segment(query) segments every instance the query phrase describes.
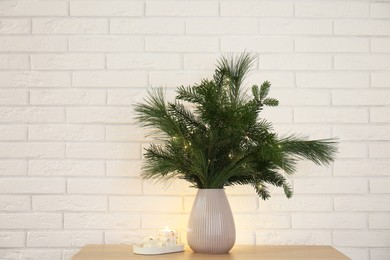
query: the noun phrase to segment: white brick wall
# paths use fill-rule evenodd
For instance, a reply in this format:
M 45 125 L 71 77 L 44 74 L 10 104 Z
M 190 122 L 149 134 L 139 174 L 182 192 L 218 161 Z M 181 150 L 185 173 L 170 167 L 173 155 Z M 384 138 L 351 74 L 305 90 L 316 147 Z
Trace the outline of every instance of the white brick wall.
M 289 200 L 284 197 L 281 190 L 272 188 L 273 197 L 268 201 L 261 201 L 250 187 L 227 188 L 227 192 L 235 216 L 238 244 L 284 244 L 333 245 L 353 259 L 377 260 L 390 259 L 390 2 L 384 0 L 274 1 L 270 0 L 244 1 L 114 0 L 68 0 L 40 1 L 18 0 L 0 2 L 0 259 L 68 260 L 83 244 L 135 242 L 144 236 L 167 225 L 184 232 L 195 193 L 184 181 L 173 182 L 170 186 L 142 181 L 139 176 L 142 163 L 142 149 L 150 141 L 134 123 L 131 103 L 143 100 L 148 86 L 165 86 L 171 89 L 182 84 L 191 84 L 211 75 L 216 59 L 224 52 L 241 52 L 245 50 L 260 53 L 259 59 L 247 82 L 256 84 L 269 79 L 273 86 L 270 94 L 280 100 L 280 108 L 267 108 L 263 115 L 274 122 L 275 129 L 281 133 L 294 132 L 308 134 L 313 138 L 339 137 L 341 150 L 333 166 L 320 168 L 305 162 L 299 163 L 297 174 L 290 179 L 296 195 Z

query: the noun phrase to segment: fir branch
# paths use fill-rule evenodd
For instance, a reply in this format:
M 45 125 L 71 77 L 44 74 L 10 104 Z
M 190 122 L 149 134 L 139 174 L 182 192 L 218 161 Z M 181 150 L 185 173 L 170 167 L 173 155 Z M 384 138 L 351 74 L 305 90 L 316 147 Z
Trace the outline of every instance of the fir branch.
M 222 57 L 218 62 L 214 75 L 212 79 L 203 79 L 198 85 L 178 87 L 175 102 L 166 102 L 163 89 L 159 88 L 150 90 L 144 102 L 135 104 L 136 119 L 141 127 L 152 129 L 154 137 L 161 142 L 157 144 L 152 143 L 145 153 L 145 163 L 141 177 L 145 179 L 152 179 L 163 181 L 177 178 L 186 180 L 194 187 L 203 189 L 248 184 L 253 186 L 256 192 L 263 200 L 271 197 L 266 185 L 271 185 L 283 188 L 286 197 L 292 197 L 292 190 L 284 174 L 293 174 L 298 160 L 307 159 L 321 165 L 326 165 L 334 160 L 337 148 L 335 139 L 309 140 L 296 135 L 279 138 L 277 134 L 273 132 L 272 124 L 259 116 L 263 106 L 278 106 L 278 99 L 268 97 L 271 85 L 268 81 L 263 82 L 260 87 L 256 85 L 252 85 L 252 96 L 247 95 L 244 91 L 242 85 L 247 74 L 257 57 L 245 53 L 237 57 Z M 188 102 L 192 104 L 190 109 L 182 102 Z

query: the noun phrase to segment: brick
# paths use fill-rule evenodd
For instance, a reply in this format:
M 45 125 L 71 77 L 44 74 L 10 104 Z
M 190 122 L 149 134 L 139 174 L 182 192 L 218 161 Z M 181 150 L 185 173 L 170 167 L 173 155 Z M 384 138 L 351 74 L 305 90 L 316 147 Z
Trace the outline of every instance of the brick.
M 259 62 L 259 69 L 262 70 L 330 70 L 332 66 L 332 61 L 330 56 L 326 55 L 312 54 L 314 55 L 302 54 L 266 54 L 262 56 Z
M 289 215 L 279 214 L 267 214 L 263 213 L 259 214 L 244 214 L 234 214 L 235 223 L 238 230 L 245 230 L 250 231 L 258 229 L 284 229 L 291 228 L 291 220 Z
M 390 18 L 390 3 L 380 2 L 376 2 L 378 3 L 372 2 L 374 3 L 370 3 L 370 17 L 373 18 Z
M 107 161 L 106 164 L 106 175 L 109 176 L 116 176 L 133 177 L 137 177 L 140 175 L 141 169 L 141 161 Z
M 256 232 L 256 242 L 263 245 L 326 245 L 331 244 L 332 238 L 331 231 L 303 231 L 299 230 L 279 231 L 267 231 L 261 230 L 263 231 Z
M 184 59 L 184 63 L 183 61 L 185 71 L 186 70 L 213 70 L 215 67 L 215 62 L 220 56 L 216 54 L 193 54 L 189 53 L 183 55 Z
M 64 141 L 68 140 L 81 141 L 100 141 L 104 140 L 105 136 L 105 131 L 104 126 L 82 125 L 50 125 L 47 124 L 43 125 L 30 125 L 29 127 L 28 140 L 43 140 Z
M 122 196 L 118 197 L 112 196 L 109 199 L 109 210 L 112 211 L 140 212 L 156 212 L 156 214 L 167 212 L 182 212 L 182 198 L 178 196 L 146 196 Z
M 390 244 L 390 231 L 369 231 L 366 230 L 362 231 L 333 231 L 333 244 L 336 246 L 344 246 L 365 247 L 388 247 Z
M 189 183 L 183 180 L 177 179 L 175 179 L 175 180 L 169 183 L 158 182 L 152 181 L 144 181 L 142 184 L 142 189 L 144 193 L 144 194 L 153 195 L 161 195 L 165 196 L 172 195 L 195 195 L 197 191 L 196 189 L 191 189 Z
M 333 200 L 329 197 L 321 197 L 317 196 L 313 197 L 304 196 L 297 194 L 290 199 L 280 196 L 274 196 L 269 199 L 265 201 L 261 200 L 259 203 L 259 212 L 294 212 L 317 211 L 315 212 L 322 211 L 333 211 Z
M 117 71 L 109 71 L 105 72 L 99 71 L 101 72 L 73 72 L 73 85 L 79 87 L 145 87 L 147 84 L 147 74 L 144 72 L 131 72 L 125 71 L 127 72 Z
M 47 232 L 48 231 L 35 231 L 31 232 L 28 232 L 27 237 L 27 246 L 30 247 L 81 247 L 87 244 L 99 244 L 103 242 L 103 236 L 102 232 L 94 232 L 88 231 L 90 232 L 68 231 L 54 231 L 56 232 L 51 231 Z
M 355 195 L 350 197 L 334 197 L 334 206 L 336 211 L 354 211 L 352 212 L 359 211 L 371 212 L 384 211 L 390 211 L 390 196 L 379 195 L 365 196 L 359 196 Z
M 30 160 L 28 164 L 28 175 L 35 176 L 100 176 L 104 175 L 104 163 L 100 161 L 91 161 L 85 160 L 81 161 L 75 160 Z
M 337 247 L 335 248 L 343 254 L 347 256 L 351 259 L 364 260 L 369 260 L 369 249 L 367 248 L 349 247 Z
M 292 3 L 284 2 L 273 2 L 241 1 L 225 1 L 220 3 L 221 7 L 221 16 L 237 16 L 270 17 L 289 17 L 293 16 L 294 11 L 294 7 Z
M 63 158 L 65 153 L 65 145 L 60 143 L 44 143 L 36 142 L 38 143 L 18 142 L 8 142 L 2 144 L 0 150 L 0 157 L 5 158 Z
M 292 109 L 288 108 L 281 108 L 275 109 L 271 107 L 272 108 L 264 108 L 263 113 L 260 117 L 264 118 L 270 122 L 275 123 L 289 123 L 293 122 L 293 113 Z
M 295 38 L 295 52 L 316 52 L 335 53 L 342 52 L 340 53 L 351 52 L 355 53 L 362 52 L 367 53 L 370 48 L 370 44 L 368 39 L 360 38 L 323 38 L 325 37 L 318 38 L 310 37 L 310 38 L 307 37 L 303 38 Z
M 368 113 L 366 109 L 352 108 L 317 108 L 313 109 L 305 108 L 295 108 L 294 111 L 294 122 L 299 123 L 341 123 L 345 124 L 346 123 L 368 123 Z
M 27 162 L 23 160 L 6 160 L 2 159 L 1 161 L 0 159 L 0 176 L 15 176 L 26 175 L 27 173 Z
M 332 92 L 332 100 L 334 105 L 390 105 L 390 90 L 376 90 L 370 89 L 372 90 L 336 90 Z
M 78 196 L 50 196 L 47 195 L 43 196 L 32 196 L 32 206 L 34 211 L 106 211 L 108 207 L 107 204 L 107 198 L 104 196 L 84 196 L 86 195 Z
M 81 250 L 77 249 L 73 249 L 75 250 L 62 250 L 62 260 L 70 260 Z
M 0 87 L 66 87 L 70 86 L 70 77 L 69 73 L 65 72 L 59 72 L 55 71 L 51 72 L 35 71 L 21 71 L 15 72 L 8 71 L 10 72 L 0 72 L 0 78 L 1 80 Z
M 108 20 L 102 19 L 83 19 L 71 18 L 73 19 L 66 18 L 64 19 L 53 18 L 49 19 L 32 19 L 32 33 L 35 34 L 108 34 L 109 30 Z
M 390 229 L 390 221 L 389 214 L 385 214 L 383 213 L 381 214 L 373 214 L 369 215 L 369 228 L 372 229 Z
M 65 181 L 60 179 L 54 179 L 36 178 L 32 179 L 20 178 L 6 178 L 8 179 L 3 178 L 3 180 L 0 180 L 0 188 L 1 193 L 11 193 L 24 194 L 35 193 L 39 194 L 58 193 L 65 193 Z
M 334 175 L 339 176 L 389 176 L 390 174 L 388 170 L 390 166 L 390 162 L 383 160 L 378 159 L 362 160 L 354 160 L 339 160 L 334 163 Z
M 387 108 L 371 108 L 370 111 L 370 121 L 373 122 L 390 122 L 390 110 Z
M 373 193 L 390 193 L 390 191 L 388 188 L 390 184 L 390 178 L 373 178 L 371 179 L 370 180 L 370 192 Z
M 142 2 L 132 1 L 73 1 L 70 4 L 70 15 L 73 16 L 134 16 L 142 16 L 144 12 L 144 5 Z
M 328 177 L 332 175 L 332 171 L 331 166 L 320 166 L 310 161 L 306 160 L 302 160 L 297 162 L 296 167 L 296 176 L 303 177 L 307 176 L 322 177 Z
M 142 186 L 141 180 L 132 178 L 122 178 L 118 179 L 112 178 L 96 178 L 92 179 L 80 178 L 76 178 L 72 179 L 68 179 L 68 193 L 85 194 L 141 194 Z
M 369 146 L 369 157 L 372 158 L 390 158 L 390 142 L 384 142 L 382 143 L 370 143 Z
M 294 41 L 292 38 L 284 37 L 279 37 L 275 38 L 271 37 L 250 37 L 246 36 L 244 37 L 225 37 L 221 38 L 221 51 L 226 52 L 240 52 L 243 50 L 263 53 L 267 53 L 278 52 L 276 53 L 285 52 L 293 52 L 294 45 Z M 262 56 L 260 54 L 259 59 L 261 60 Z
M 0 140 L 8 140 L 12 141 L 21 140 L 26 140 L 27 132 L 27 130 L 25 126 L 18 126 L 4 125 L 0 125 Z
M 179 19 L 163 19 L 159 18 L 135 19 L 129 19 L 123 18 L 117 19 L 115 18 L 110 20 L 110 33 L 115 34 L 151 34 L 156 35 L 161 34 L 165 35 L 170 34 L 185 34 L 185 20 Z
M 367 218 L 366 214 L 337 213 L 294 213 L 292 216 L 292 228 L 295 229 L 357 229 L 363 229 L 367 228 Z
M 1 106 L 8 105 L 26 105 L 28 102 L 29 96 L 29 92 L 25 90 L 0 90 L 0 104 Z
M 262 71 L 260 72 L 256 71 L 252 71 L 248 77 L 247 81 L 253 84 L 262 85 L 260 84 L 267 80 L 272 84 L 270 94 L 271 96 L 273 92 L 273 88 L 284 87 L 286 88 L 295 87 L 295 73 L 293 73 L 285 71 L 281 72 L 273 71 Z M 260 63 L 262 63 L 262 58 L 261 56 L 259 57 Z
M 331 98 L 328 91 L 315 90 L 289 89 L 273 89 L 271 95 L 279 100 L 279 104 L 282 106 L 302 106 L 311 105 L 313 106 L 330 105 L 330 100 Z
M 67 158 L 81 158 L 104 159 L 140 159 L 141 151 L 139 143 L 78 143 L 67 143 L 66 154 Z
M 215 38 L 195 36 L 165 36 L 155 37 L 149 36 L 151 37 L 146 37 L 145 47 L 145 51 L 150 52 L 199 52 L 206 53 L 215 52 L 219 51 L 219 40 Z
M 36 213 L 16 213 L 12 214 L 10 213 L 8 214 L 0 214 L 0 228 L 5 229 L 55 229 L 62 228 L 62 214 Z
M 148 54 L 142 53 L 144 54 L 111 54 L 107 55 L 107 69 L 134 69 L 157 70 L 167 70 L 180 69 L 182 65 L 182 59 L 180 55 L 176 54 L 172 54 L 146 53 Z
M 65 110 L 62 108 L 51 108 L 29 107 L 6 107 L 4 108 L 0 107 L 0 122 L 7 123 L 35 123 L 64 122 L 65 118 Z
M 370 78 L 368 73 L 361 72 L 357 73 L 353 72 L 337 72 L 334 71 L 330 72 L 300 72 L 296 73 L 296 83 L 297 87 L 308 88 L 353 88 L 356 92 L 355 88 L 368 88 L 370 84 Z
M 159 214 L 159 218 L 156 218 L 156 217 L 155 213 L 151 214 L 143 214 L 142 216 L 141 227 L 143 229 L 151 229 L 155 230 L 157 229 L 161 229 L 166 226 L 173 229 L 180 230 L 186 230 L 189 216 L 189 214 Z
M 11 247 L 24 247 L 25 243 L 25 233 L 23 232 L 2 231 L 0 231 L 0 232 L 0 247 L 4 249 L 4 248 Z
M 107 103 L 110 105 L 126 105 L 133 104 L 139 102 L 143 102 L 144 98 L 147 96 L 147 92 L 145 88 L 143 89 L 137 89 L 135 88 L 133 89 L 110 90 L 109 89 L 108 94 Z
M 372 52 L 383 53 L 389 53 L 390 51 L 390 40 L 388 39 L 377 38 L 373 38 L 372 40 L 371 38 L 371 50 Z
M 172 16 L 176 17 L 181 16 L 217 16 L 219 12 L 219 7 L 218 2 L 201 1 L 191 2 L 166 1 L 159 1 L 157 2 L 153 1 L 151 2 L 146 2 L 146 16 Z
M 85 107 L 81 108 L 67 108 L 66 113 L 67 111 L 67 121 L 71 123 L 101 123 L 105 124 L 114 123 L 131 123 L 134 116 L 130 108 L 126 108 L 120 107 L 121 108 L 105 107 Z
M 379 72 L 375 73 L 371 73 L 371 81 L 372 87 L 390 88 L 390 77 L 389 73 L 385 72 Z
M 31 200 L 30 196 L 0 196 L 0 209 L 2 212 L 13 211 L 30 211 L 31 209 Z
M 73 89 L 71 90 L 30 90 L 30 104 L 35 105 L 59 105 L 57 106 L 66 105 L 106 105 L 106 91 L 102 90 L 77 90 Z
M 331 128 L 329 127 L 318 127 L 318 125 L 308 125 L 288 124 L 273 124 L 274 128 L 276 133 L 277 133 L 281 136 L 285 136 L 290 134 L 293 133 L 300 135 L 302 135 L 306 136 L 311 139 L 317 139 L 330 138 L 332 137 Z M 304 166 L 307 167 L 307 165 Z
M 206 78 L 210 78 L 212 73 L 208 71 L 190 72 L 184 72 L 186 71 L 180 72 L 175 71 L 163 72 L 157 71 L 155 72 L 150 72 L 149 83 L 150 85 L 155 86 L 174 87 L 184 85 L 184 86 L 191 85 L 195 83 L 200 83 L 201 79 Z
M 11 250 L 4 250 L 0 251 L 0 257 L 4 259 L 31 259 L 50 260 L 62 260 L 62 254 L 61 250 L 49 250 L 47 249 L 43 250 L 39 250 L 35 248 L 33 249 L 27 249 L 17 250 L 13 249 Z
M 390 35 L 390 21 L 382 20 L 384 21 L 378 20 L 353 20 L 334 20 L 334 31 L 335 35 L 347 35 L 370 36 L 386 36 Z
M 116 230 L 133 229 L 138 229 L 140 226 L 140 217 L 138 214 L 128 213 L 114 213 L 110 212 L 109 214 L 105 213 L 64 213 L 64 225 L 66 229 L 86 229 L 91 230 L 95 229 L 99 230 L 104 229 Z
M 300 178 L 294 180 L 294 192 L 297 194 L 365 194 L 368 190 L 368 185 L 367 180 L 359 178 L 337 178 L 333 177 L 329 178 L 323 178 L 318 177 L 314 178 Z
M 256 236 L 255 232 L 242 232 L 238 231 L 237 233 L 236 231 L 236 236 L 235 245 L 254 245 L 256 244 L 255 239 L 256 241 Z
M 390 249 L 388 248 L 370 248 L 370 253 L 371 259 L 386 259 L 390 258 Z
M 69 38 L 69 50 L 73 52 L 138 52 L 144 50 L 144 40 L 139 37 L 117 36 L 74 36 Z
M 354 141 L 359 140 L 363 141 L 386 140 L 390 140 L 390 127 L 387 126 L 363 125 L 361 126 L 333 126 L 333 135 L 338 138 L 342 140 L 350 140 Z
M 334 69 L 337 70 L 390 70 L 390 55 L 386 55 L 382 54 L 383 55 L 350 55 L 334 56 Z
M 368 149 L 367 144 L 363 143 L 347 142 L 349 143 L 344 142 L 340 142 L 338 145 L 338 149 L 337 158 L 368 158 Z
M 39 2 L 25 1 L 0 1 L 0 15 L 3 16 L 64 16 L 68 15 L 68 3 L 60 1 Z
M 32 69 L 39 70 L 76 70 L 99 69 L 105 69 L 105 57 L 102 55 L 75 54 L 68 55 L 66 54 L 49 54 L 47 55 L 31 55 L 31 65 Z
M 146 134 L 145 130 L 137 126 L 107 126 L 106 129 L 106 140 L 109 141 L 141 141 L 150 140 L 145 136 Z M 0 130 L 1 132 L 1 127 Z
M 332 26 L 332 21 L 328 20 L 298 19 L 283 19 L 269 18 L 265 18 L 260 20 L 260 34 L 265 35 L 330 35 L 333 33 Z
M 1 25 L 0 30 L 0 34 L 30 34 L 31 32 L 31 21 L 27 19 L 0 19 L 0 23 Z
M 215 35 L 223 34 L 230 35 L 238 35 L 242 34 L 246 35 L 251 34 L 257 34 L 259 29 L 258 28 L 258 23 L 256 19 L 248 18 L 195 18 L 187 20 L 186 25 L 186 34 Z
M 68 40 L 64 37 L 56 37 L 50 36 L 52 37 L 38 36 L 5 36 L 0 38 L 0 51 L 3 52 L 58 52 L 67 51 L 68 45 Z
M 317 3 L 311 2 L 299 2 L 295 4 L 295 16 L 300 17 L 313 17 L 317 18 L 322 17 L 339 17 L 343 18 L 354 17 L 369 17 L 369 4 L 362 2 L 321 2 Z
M 0 57 L 0 69 L 5 70 L 25 70 L 30 69 L 30 62 L 29 57 L 28 55 L 10 54 L 4 54 L 6 55 L 1 54 Z

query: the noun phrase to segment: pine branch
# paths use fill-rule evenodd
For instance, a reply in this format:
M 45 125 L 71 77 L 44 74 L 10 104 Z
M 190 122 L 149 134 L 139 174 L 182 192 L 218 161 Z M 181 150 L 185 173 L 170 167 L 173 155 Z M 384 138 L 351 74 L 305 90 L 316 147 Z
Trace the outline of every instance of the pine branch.
M 252 85 L 252 96 L 247 95 L 243 89 L 242 84 L 257 56 L 245 53 L 237 57 L 223 57 L 219 60 L 212 80 L 204 79 L 198 84 L 178 87 L 175 102 L 166 102 L 163 89 L 159 88 L 150 90 L 144 102 L 135 104 L 136 119 L 141 127 L 152 129 L 154 137 L 159 140 L 159 144 L 153 144 L 145 151 L 145 163 L 141 177 L 148 179 L 153 179 L 163 181 L 176 178 L 183 179 L 191 183 L 194 188 L 221 188 L 225 186 L 244 185 L 248 184 L 253 186 L 256 192 L 263 200 L 270 197 L 267 185 L 271 185 L 283 188 L 286 197 L 292 197 L 292 190 L 285 176 L 294 173 L 297 161 L 301 159 L 307 159 L 321 165 L 326 165 L 334 160 L 337 149 L 335 139 L 309 140 L 295 135 L 279 138 L 277 134 L 273 132 L 272 124 L 259 116 L 263 106 L 278 106 L 278 99 L 268 97 L 271 85 L 268 81 L 263 82 L 260 87 L 256 85 Z M 191 109 L 186 107 L 183 102 L 188 102 L 192 104 Z
M 309 140 L 305 140 L 306 138 L 299 139 L 296 135 L 291 135 L 280 140 L 280 144 L 283 148 L 284 152 L 290 155 L 296 157 L 300 159 L 305 158 L 317 164 L 322 165 L 326 165 L 332 162 L 337 152 L 336 141 L 333 139 Z

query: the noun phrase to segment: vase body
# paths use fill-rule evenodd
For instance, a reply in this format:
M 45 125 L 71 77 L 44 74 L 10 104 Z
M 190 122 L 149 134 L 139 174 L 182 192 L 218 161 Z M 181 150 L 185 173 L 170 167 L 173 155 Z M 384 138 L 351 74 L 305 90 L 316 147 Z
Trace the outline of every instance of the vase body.
M 195 253 L 218 254 L 228 253 L 230 249 L 234 246 L 236 236 L 233 215 L 224 189 L 198 189 L 189 219 L 187 231 L 187 241 L 189 246 Z

